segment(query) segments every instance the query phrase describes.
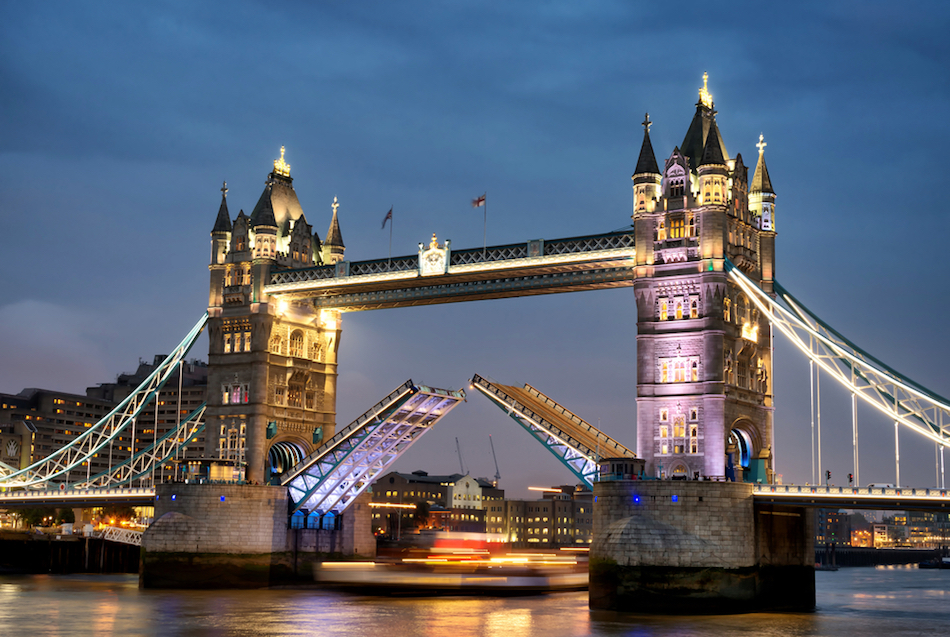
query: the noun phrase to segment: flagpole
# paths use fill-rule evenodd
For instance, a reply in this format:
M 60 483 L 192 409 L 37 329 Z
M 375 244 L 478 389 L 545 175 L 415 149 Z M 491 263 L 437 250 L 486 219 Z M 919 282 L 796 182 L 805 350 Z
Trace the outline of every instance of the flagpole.
M 389 251 L 389 255 L 388 262 L 387 271 L 391 270 L 391 263 L 392 241 L 393 229 L 394 219 L 390 217 L 390 230 Z M 394 206 L 391 206 L 391 213 Z
M 483 259 L 487 259 L 487 189 L 483 195 L 484 201 L 483 208 L 484 206 L 483 217 Z

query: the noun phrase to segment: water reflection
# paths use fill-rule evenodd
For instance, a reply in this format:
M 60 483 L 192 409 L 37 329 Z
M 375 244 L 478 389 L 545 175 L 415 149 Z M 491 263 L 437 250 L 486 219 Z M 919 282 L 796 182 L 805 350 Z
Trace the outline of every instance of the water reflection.
M 950 586 L 950 571 L 854 569 L 817 573 L 818 612 L 812 613 L 739 615 L 715 617 L 661 617 L 588 611 L 586 593 L 565 593 L 536 597 L 492 598 L 394 598 L 365 597 L 312 588 L 253 591 L 139 591 L 135 576 L 30 576 L 0 577 L 0 635 L 119 635 L 247 636 L 350 635 L 361 637 L 420 635 L 431 637 L 557 637 L 562 635 L 699 637 L 708 635 L 805 636 L 837 636 L 884 633 L 891 637 L 926 634 L 945 634 L 950 623 L 950 610 L 945 603 Z

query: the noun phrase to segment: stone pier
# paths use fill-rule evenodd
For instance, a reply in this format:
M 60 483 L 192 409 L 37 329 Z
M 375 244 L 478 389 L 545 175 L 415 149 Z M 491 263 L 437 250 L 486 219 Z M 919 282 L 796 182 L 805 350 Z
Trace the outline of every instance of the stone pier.
M 768 610 L 811 611 L 815 604 L 813 526 L 813 512 L 807 508 L 754 504 L 751 484 L 693 481 L 617 480 L 594 484 L 594 538 L 590 553 L 590 607 L 594 609 L 673 614 L 729 613 Z
M 158 485 L 154 521 L 143 535 L 141 556 L 140 585 L 145 588 L 258 588 L 304 580 L 312 580 L 312 564 L 330 555 L 371 557 L 375 555 L 375 539 L 372 534 L 366 495 L 361 496 L 343 514 L 340 528 L 335 530 L 289 529 L 288 489 L 282 487 L 220 484 L 175 484 Z

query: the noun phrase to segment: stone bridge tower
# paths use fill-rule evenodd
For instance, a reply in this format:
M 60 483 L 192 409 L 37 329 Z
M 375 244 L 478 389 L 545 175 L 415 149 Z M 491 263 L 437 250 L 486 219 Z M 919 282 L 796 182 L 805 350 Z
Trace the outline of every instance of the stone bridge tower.
M 208 407 L 206 413 L 206 457 L 233 461 L 246 466 L 246 479 L 262 483 L 286 469 L 334 434 L 337 372 L 337 354 L 341 329 L 339 313 L 315 310 L 310 306 L 269 297 L 262 291 L 272 271 L 282 268 L 301 268 L 335 263 L 343 258 L 344 247 L 337 217 L 338 204 L 334 198 L 332 221 L 324 244 L 308 223 L 296 195 L 283 147 L 261 196 L 249 217 L 241 210 L 233 222 L 228 211 L 225 185 L 218 214 L 211 234 Z
M 730 159 L 719 131 L 706 76 L 694 116 L 681 146 L 674 149 L 660 170 L 650 140 L 648 115 L 644 122 L 644 138 L 633 178 L 636 255 L 640 275 L 635 285 L 638 317 L 637 354 L 637 403 L 638 455 L 645 460 L 648 475 L 730 478 L 770 479 L 773 424 L 771 326 L 725 273 L 726 258 L 770 293 L 774 274 L 774 195 L 766 167 L 761 136 L 758 161 L 750 187 L 741 155 Z

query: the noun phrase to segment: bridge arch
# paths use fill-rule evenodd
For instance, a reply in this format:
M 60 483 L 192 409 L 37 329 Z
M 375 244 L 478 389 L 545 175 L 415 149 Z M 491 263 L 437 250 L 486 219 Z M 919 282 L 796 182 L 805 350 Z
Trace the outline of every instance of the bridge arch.
M 732 423 L 727 441 L 727 449 L 735 449 L 735 456 L 733 460 L 733 465 L 738 468 L 749 469 L 752 463 L 758 456 L 761 446 L 757 429 L 752 421 L 746 418 L 739 418 Z
M 305 457 L 310 446 L 300 439 L 288 436 L 274 441 L 270 446 L 267 453 L 269 472 L 271 477 L 278 476 L 288 470 L 301 461 Z

